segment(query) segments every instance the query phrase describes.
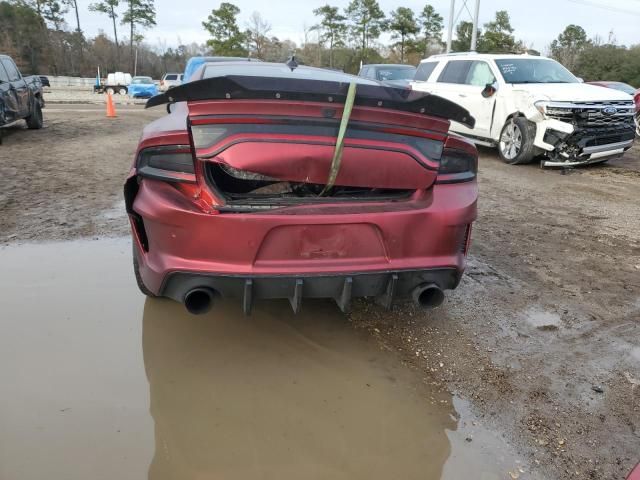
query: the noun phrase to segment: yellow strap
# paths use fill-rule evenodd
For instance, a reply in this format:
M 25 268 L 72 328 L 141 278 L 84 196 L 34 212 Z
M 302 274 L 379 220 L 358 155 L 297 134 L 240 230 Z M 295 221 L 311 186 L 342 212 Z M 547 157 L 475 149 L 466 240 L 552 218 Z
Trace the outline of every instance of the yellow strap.
M 356 93 L 356 83 L 352 82 L 349 86 L 341 121 L 335 149 L 327 182 L 320 194 L 320 196 L 325 196 L 329 190 L 333 187 L 341 166 L 341 161 L 345 135 L 355 99 Z

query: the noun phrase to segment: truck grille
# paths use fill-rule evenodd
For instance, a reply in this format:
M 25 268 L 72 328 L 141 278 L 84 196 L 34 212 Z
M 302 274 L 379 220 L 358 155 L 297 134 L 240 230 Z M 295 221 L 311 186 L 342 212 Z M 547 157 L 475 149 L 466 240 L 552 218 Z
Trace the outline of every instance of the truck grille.
M 622 128 L 633 127 L 633 118 L 635 111 L 635 107 L 633 101 L 623 101 L 583 102 L 550 102 L 546 108 L 546 115 L 550 118 L 570 123 L 579 128 L 585 128 L 589 129 L 596 128 L 618 127 Z

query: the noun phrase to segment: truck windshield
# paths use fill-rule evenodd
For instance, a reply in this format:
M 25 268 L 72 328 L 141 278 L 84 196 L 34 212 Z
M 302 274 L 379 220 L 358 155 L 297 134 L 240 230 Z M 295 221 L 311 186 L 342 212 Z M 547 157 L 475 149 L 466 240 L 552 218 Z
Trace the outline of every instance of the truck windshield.
M 527 83 L 579 83 L 579 80 L 564 67 L 556 61 L 548 59 L 516 58 L 511 58 L 507 59 L 499 59 L 495 61 L 506 83 L 518 84 Z

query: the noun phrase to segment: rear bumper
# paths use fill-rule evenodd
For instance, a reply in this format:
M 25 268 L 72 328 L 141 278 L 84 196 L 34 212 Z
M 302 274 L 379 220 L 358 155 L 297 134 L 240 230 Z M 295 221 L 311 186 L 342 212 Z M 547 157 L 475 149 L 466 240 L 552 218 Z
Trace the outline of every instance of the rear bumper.
M 160 295 L 183 303 L 188 292 L 197 288 L 207 288 L 224 297 L 241 299 L 242 307 L 245 314 L 250 314 L 255 301 L 262 299 L 288 299 L 293 309 L 297 313 L 304 298 L 325 298 L 334 299 L 341 310 L 348 312 L 352 298 L 367 297 L 375 298 L 378 303 L 388 308 L 397 300 L 408 298 L 416 287 L 427 284 L 435 284 L 442 290 L 455 288 L 458 284 L 463 271 L 454 268 L 445 269 L 429 269 L 410 271 L 392 271 L 367 273 L 357 272 L 338 275 L 259 276 L 244 276 L 222 275 L 187 272 L 172 272 L 168 274 L 160 290 Z
M 393 282 L 391 300 L 405 296 L 419 283 L 435 283 L 442 289 L 455 288 L 464 269 L 471 224 L 476 218 L 477 183 L 473 182 L 433 186 L 430 190 L 411 200 L 378 204 L 323 205 L 291 207 L 262 213 L 205 213 L 172 185 L 144 178 L 133 198 L 127 199 L 142 281 L 150 291 L 182 302 L 187 291 L 196 286 L 208 286 L 222 295 L 246 299 L 249 290 L 249 303 L 258 298 L 295 298 L 296 294 L 307 297 L 343 298 L 345 289 L 350 289 L 349 297 L 371 296 L 384 297 Z

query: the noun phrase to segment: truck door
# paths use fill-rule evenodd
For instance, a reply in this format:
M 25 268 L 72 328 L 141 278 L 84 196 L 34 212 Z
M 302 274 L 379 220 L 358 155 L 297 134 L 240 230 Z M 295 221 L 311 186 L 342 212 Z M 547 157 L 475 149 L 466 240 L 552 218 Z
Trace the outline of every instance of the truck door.
M 28 86 L 12 60 L 8 57 L 1 57 L 0 61 L 9 79 L 10 89 L 12 91 L 15 104 L 14 107 L 16 114 L 16 118 L 22 118 L 29 115 L 30 105 L 30 94 Z
M 13 89 L 7 73 L 0 62 L 0 125 L 14 121 L 18 116 L 17 98 Z

